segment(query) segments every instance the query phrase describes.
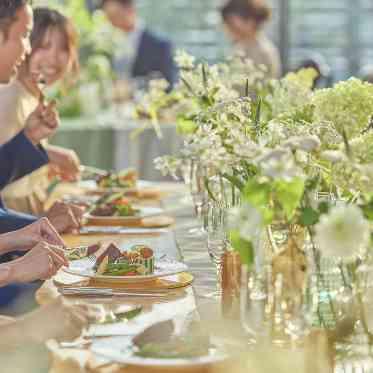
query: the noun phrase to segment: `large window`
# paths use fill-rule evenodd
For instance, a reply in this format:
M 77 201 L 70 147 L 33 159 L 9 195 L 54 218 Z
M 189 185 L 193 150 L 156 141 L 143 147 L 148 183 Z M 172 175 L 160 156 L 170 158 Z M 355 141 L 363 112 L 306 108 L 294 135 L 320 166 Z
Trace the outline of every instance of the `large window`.
M 268 0 L 273 8 L 273 18 L 266 31 L 279 48 L 285 70 L 290 70 L 306 59 L 313 58 L 323 59 L 330 68 L 333 81 L 347 78 L 352 75 L 359 75 L 364 67 L 373 66 L 373 0 Z M 229 43 L 225 36 L 218 9 L 225 0 L 137 0 L 142 16 L 150 27 L 168 36 L 175 43 L 176 47 L 183 48 L 200 58 L 215 61 L 222 59 L 225 54 L 229 53 Z M 35 0 L 39 3 L 51 4 L 77 0 Z M 100 0 L 85 0 L 87 4 L 96 5 Z
M 296 66 L 305 59 L 313 58 L 324 59 L 331 69 L 333 80 L 344 79 L 352 75 L 358 75 L 362 68 L 373 63 L 373 7 L 373 0 L 270 0 L 273 7 L 273 19 L 267 31 L 280 49 L 285 69 L 288 70 Z M 229 44 L 225 37 L 217 9 L 223 1 L 217 0 L 167 0 L 157 1 L 157 6 L 153 5 L 155 1 L 145 0 L 139 0 L 142 14 L 149 24 L 159 31 L 168 35 L 176 44 L 201 58 L 206 58 L 210 60 L 219 60 L 227 50 Z

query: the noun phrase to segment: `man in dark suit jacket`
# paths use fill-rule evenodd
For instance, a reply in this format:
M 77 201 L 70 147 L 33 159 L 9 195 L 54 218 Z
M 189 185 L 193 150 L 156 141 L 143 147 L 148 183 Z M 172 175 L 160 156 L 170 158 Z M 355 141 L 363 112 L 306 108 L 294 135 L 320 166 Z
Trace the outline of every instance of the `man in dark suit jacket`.
M 48 163 L 48 158 L 46 153 L 42 147 L 36 146 L 30 141 L 24 131 L 23 131 L 7 143 L 1 146 L 0 147 L 0 191 L 8 184 L 30 173 Z M 37 218 L 29 215 L 19 213 L 5 209 L 0 197 L 0 234 L 19 229 L 37 220 Z
M 0 147 L 0 190 L 9 183 L 35 170 L 48 162 L 48 158 L 45 152 L 39 145 L 40 141 L 54 133 L 58 125 L 57 113 L 52 105 L 45 106 L 41 104 L 28 120 L 25 130 L 6 144 Z M 0 2 L 0 83 L 7 84 L 16 76 L 18 68 L 31 50 L 29 39 L 33 24 L 33 14 L 32 9 L 27 0 L 19 0 L 11 2 Z M 6 210 L 0 200 L 0 232 L 15 230 L 33 222 L 35 218 Z
M 114 62 L 114 68 L 118 71 L 119 75 L 125 75 L 125 71 L 131 78 L 163 78 L 167 80 L 172 88 L 177 78 L 177 69 L 173 59 L 173 50 L 171 42 L 155 34 L 141 24 L 138 18 L 135 4 L 135 0 L 103 0 L 102 7 L 113 26 L 127 34 L 128 48 L 127 54 L 123 45 L 124 54 L 121 50 L 115 51 Z

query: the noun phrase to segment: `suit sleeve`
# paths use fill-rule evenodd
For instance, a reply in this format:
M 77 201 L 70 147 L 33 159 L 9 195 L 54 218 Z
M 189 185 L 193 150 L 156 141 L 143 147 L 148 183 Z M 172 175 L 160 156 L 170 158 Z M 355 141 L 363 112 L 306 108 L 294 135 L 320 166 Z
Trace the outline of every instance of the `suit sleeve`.
M 17 230 L 22 228 L 33 223 L 39 219 L 33 216 L 6 209 L 2 207 L 0 201 L 0 234 L 1 234 Z
M 169 83 L 170 85 L 171 90 L 176 82 L 178 73 L 176 65 L 174 60 L 173 49 L 172 45 L 168 42 L 164 42 L 163 45 L 163 50 L 160 71 L 164 77 Z
M 0 147 L 0 190 L 4 188 L 8 184 L 32 172 L 48 163 L 48 156 L 44 149 L 40 146 L 35 146 L 28 140 L 23 131 L 22 131 L 11 140 Z

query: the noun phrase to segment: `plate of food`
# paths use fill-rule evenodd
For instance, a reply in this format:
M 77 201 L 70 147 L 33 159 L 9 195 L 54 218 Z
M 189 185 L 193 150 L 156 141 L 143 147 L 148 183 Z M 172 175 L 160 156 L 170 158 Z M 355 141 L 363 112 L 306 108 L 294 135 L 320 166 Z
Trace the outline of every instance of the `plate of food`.
M 82 176 L 83 180 L 90 180 L 95 182 L 98 188 L 107 189 L 112 189 L 116 188 L 123 189 L 133 188 L 136 187 L 138 179 L 138 174 L 136 170 L 132 168 L 125 169 L 118 172 L 101 170 L 96 168 L 87 166 L 82 166 Z
M 105 175 L 99 176 L 96 181 L 99 188 L 107 189 L 111 189 L 116 188 L 123 189 L 121 188 L 127 189 L 136 187 L 138 179 L 138 172 L 134 169 L 126 169 L 117 173 L 113 172 L 109 172 Z
M 96 354 L 117 363 L 141 367 L 165 367 L 191 367 L 204 366 L 221 363 L 230 358 L 230 350 L 233 343 L 222 338 L 204 337 L 182 337 L 174 336 L 165 341 L 152 342 L 137 346 L 132 341 L 130 337 L 114 337 L 95 342 L 90 349 Z
M 96 201 L 86 214 L 85 217 L 89 223 L 100 224 L 114 224 L 124 222 L 124 223 L 133 222 L 140 222 L 143 218 L 154 217 L 152 216 L 162 215 L 163 211 L 161 208 L 156 207 L 136 206 L 127 198 L 121 193 L 109 193 Z
M 127 250 L 123 250 L 112 243 L 104 248 L 99 244 L 83 248 L 70 249 L 72 254 L 67 256 L 70 260 L 70 267 L 63 269 L 68 273 L 85 277 L 93 278 L 96 280 L 102 280 L 106 282 L 143 282 L 152 281 L 158 278 L 170 276 L 187 271 L 188 267 L 183 263 L 173 259 L 164 254 L 156 256 L 153 249 L 146 245 L 133 245 Z
M 82 166 L 83 173 L 82 176 L 82 181 L 79 182 L 79 186 L 89 194 L 92 195 L 101 195 L 110 192 L 124 192 L 125 195 L 132 198 L 151 199 L 159 199 L 161 193 L 156 183 L 149 181 L 139 180 L 137 171 L 131 168 L 125 169 L 119 172 L 108 171 L 97 169 L 93 167 Z

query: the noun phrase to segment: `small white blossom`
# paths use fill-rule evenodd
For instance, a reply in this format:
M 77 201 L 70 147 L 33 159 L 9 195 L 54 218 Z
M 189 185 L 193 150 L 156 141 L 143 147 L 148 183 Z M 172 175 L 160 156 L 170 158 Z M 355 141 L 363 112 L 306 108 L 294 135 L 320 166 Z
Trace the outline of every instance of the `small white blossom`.
M 174 178 L 178 179 L 177 173 L 180 169 L 182 165 L 182 159 L 180 159 L 170 156 L 166 156 L 162 157 L 157 157 L 154 161 L 155 168 L 161 172 L 163 176 L 170 175 Z
M 195 57 L 187 53 L 183 50 L 177 50 L 176 52 L 175 61 L 179 67 L 179 68 L 189 70 L 193 69 L 195 65 Z
M 320 221 L 315 227 L 315 241 L 317 246 L 325 256 L 344 258 L 350 258 L 360 253 L 367 248 L 369 241 L 369 224 L 365 219 L 360 209 L 354 205 L 348 205 L 342 204 L 331 209 L 330 213 L 321 217 Z
M 244 203 L 242 206 L 233 208 L 229 210 L 228 217 L 228 227 L 232 230 L 238 230 L 242 238 L 248 241 L 255 241 L 260 233 L 263 224 L 263 220 L 262 215 L 259 210 L 254 207 L 248 203 Z
M 262 170 L 263 175 L 275 179 L 280 179 L 286 181 L 291 181 L 293 178 L 302 176 L 301 171 L 296 165 L 292 154 L 289 149 L 279 148 L 275 148 L 277 149 L 267 151 L 263 156 L 259 157 L 257 161 Z

